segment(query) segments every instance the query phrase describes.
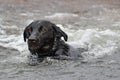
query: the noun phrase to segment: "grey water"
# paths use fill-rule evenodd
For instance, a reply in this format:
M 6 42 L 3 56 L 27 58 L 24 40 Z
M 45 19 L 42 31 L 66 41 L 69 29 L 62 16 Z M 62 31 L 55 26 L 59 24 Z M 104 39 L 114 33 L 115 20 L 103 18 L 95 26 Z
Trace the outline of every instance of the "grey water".
M 3 0 L 5 1 L 0 0 L 0 80 L 65 80 L 69 79 L 70 80 L 120 80 L 120 1 L 118 0 L 33 0 L 19 0 L 21 1 L 15 0 Z M 75 48 L 83 48 L 88 50 L 82 53 L 83 59 L 84 60 L 56 60 L 48 58 L 37 66 L 31 66 L 27 64 L 27 55 L 29 55 L 30 54 L 28 50 L 27 45 L 28 44 L 23 41 L 23 31 L 26 26 L 31 22 L 34 20 L 38 20 L 39 19 L 43 19 L 48 20 L 56 24 L 64 31 L 68 34 L 69 38 L 68 42 L 67 43 Z

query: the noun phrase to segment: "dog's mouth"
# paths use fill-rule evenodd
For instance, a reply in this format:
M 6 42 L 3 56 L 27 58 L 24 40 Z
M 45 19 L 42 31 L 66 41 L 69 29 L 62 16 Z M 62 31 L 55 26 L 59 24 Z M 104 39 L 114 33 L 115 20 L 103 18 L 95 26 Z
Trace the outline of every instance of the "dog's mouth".
M 49 50 L 51 46 L 49 45 L 51 44 L 47 44 L 36 42 L 32 42 L 28 40 L 28 45 L 30 49 L 34 49 L 34 50 L 38 49 L 45 52 Z
M 38 41 L 29 41 L 28 39 L 28 45 L 30 49 L 36 49 L 40 48 Z

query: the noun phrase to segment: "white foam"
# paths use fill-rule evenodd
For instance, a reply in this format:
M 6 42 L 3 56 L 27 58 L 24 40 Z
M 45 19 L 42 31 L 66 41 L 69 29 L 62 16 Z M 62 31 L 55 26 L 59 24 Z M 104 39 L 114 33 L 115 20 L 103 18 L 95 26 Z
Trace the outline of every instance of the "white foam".
M 116 32 L 111 30 L 107 30 L 101 31 L 93 29 L 88 29 L 84 30 L 79 30 L 72 33 L 67 32 L 69 33 L 68 34 L 72 35 L 68 37 L 72 38 L 71 39 L 69 43 L 75 46 L 76 47 L 80 47 L 88 49 L 87 53 L 86 51 L 85 53 L 88 58 L 89 55 L 89 58 L 96 58 L 101 56 L 114 54 L 119 48 L 119 46 L 120 44 L 118 44 L 120 40 L 120 36 L 119 33 Z
M 21 53 L 17 56 L 10 57 L 10 59 L 7 59 L 3 61 L 3 62 L 7 61 L 5 62 L 11 61 L 15 62 L 13 63 L 20 62 L 26 62 L 26 57 L 29 53 L 28 49 L 27 48 L 27 43 L 26 45 L 23 41 L 23 38 L 21 34 L 20 36 L 14 35 L 0 35 L 0 46 L 5 47 L 11 49 L 15 49 L 19 51 Z M 11 53 L 12 53 L 12 52 L 11 51 Z
M 54 14 L 47 16 L 44 17 L 47 18 L 52 19 L 57 18 L 61 19 L 62 18 L 74 17 L 78 17 L 78 15 L 77 14 L 69 13 L 54 13 Z
M 24 13 L 20 13 L 21 16 L 33 16 L 35 14 L 28 12 Z

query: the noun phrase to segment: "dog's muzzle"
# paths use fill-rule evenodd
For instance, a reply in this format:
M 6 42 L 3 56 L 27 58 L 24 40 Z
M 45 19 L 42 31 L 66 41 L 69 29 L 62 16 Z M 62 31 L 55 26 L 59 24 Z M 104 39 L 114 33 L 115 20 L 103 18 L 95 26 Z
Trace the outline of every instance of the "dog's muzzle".
M 33 49 L 37 49 L 40 48 L 39 40 L 28 39 L 28 44 L 29 48 Z

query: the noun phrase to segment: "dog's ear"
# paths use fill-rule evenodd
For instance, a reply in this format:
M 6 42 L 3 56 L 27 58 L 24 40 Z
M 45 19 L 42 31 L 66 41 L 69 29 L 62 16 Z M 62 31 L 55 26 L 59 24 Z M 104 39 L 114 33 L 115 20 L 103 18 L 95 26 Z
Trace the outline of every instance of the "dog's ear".
M 27 26 L 24 30 L 23 36 L 24 38 L 25 43 L 27 38 L 28 39 L 32 31 L 32 27 L 29 26 L 31 25 Z
M 53 29 L 55 30 L 55 34 L 57 38 L 57 39 L 61 39 L 62 36 L 66 42 L 68 39 L 68 38 L 67 34 L 60 29 L 60 28 L 55 25 L 53 25 Z

